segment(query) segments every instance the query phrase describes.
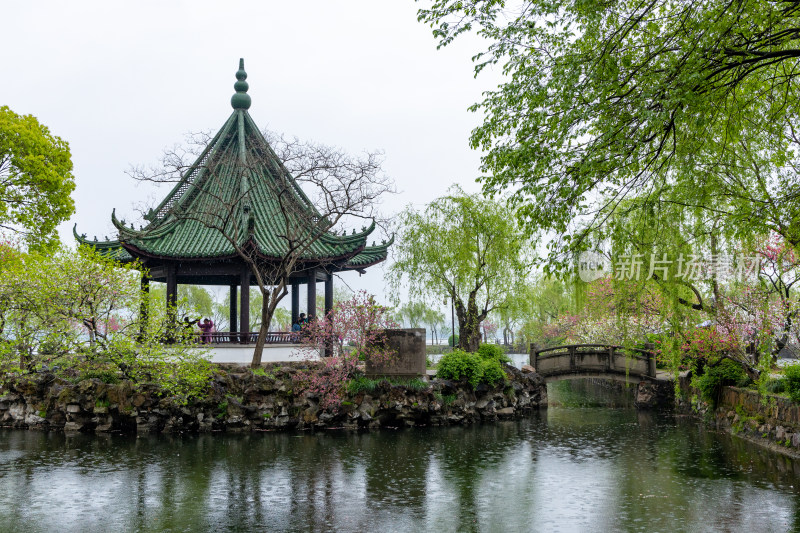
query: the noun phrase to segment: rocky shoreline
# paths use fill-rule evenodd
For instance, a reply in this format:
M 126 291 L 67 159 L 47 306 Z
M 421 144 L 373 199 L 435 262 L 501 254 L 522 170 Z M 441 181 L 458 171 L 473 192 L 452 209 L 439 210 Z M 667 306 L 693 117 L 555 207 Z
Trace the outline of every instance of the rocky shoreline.
M 87 379 L 75 383 L 46 372 L 9 379 L 0 385 L 0 427 L 76 432 L 118 432 L 134 434 L 152 433 L 281 431 L 335 428 L 354 429 L 388 427 L 438 426 L 473 423 L 518 417 L 546 403 L 546 385 L 539 375 L 507 366 L 508 383 L 491 388 L 480 384 L 474 391 L 468 384 L 434 379 L 425 386 L 410 386 L 380 381 L 372 391 L 347 394 L 338 410 L 320 410 L 318 398 L 311 394 L 295 394 L 293 376 L 299 371 L 313 367 L 314 363 L 278 363 L 264 366 L 264 372 L 254 373 L 247 367 L 221 365 L 217 370 L 205 399 L 184 405 L 160 396 L 157 387 L 134 387 L 131 382 L 106 383 L 98 379 Z

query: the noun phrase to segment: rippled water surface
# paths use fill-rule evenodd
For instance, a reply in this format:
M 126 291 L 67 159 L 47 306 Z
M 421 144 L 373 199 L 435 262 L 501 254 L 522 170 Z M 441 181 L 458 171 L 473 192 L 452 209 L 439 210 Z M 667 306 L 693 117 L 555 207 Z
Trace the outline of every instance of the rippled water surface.
M 708 432 L 687 418 L 641 414 L 632 409 L 551 407 L 524 420 L 460 428 L 425 428 L 364 433 L 213 435 L 172 437 L 74 436 L 10 430 L 0 431 L 0 530 L 6 531 L 500 531 L 800 531 L 800 464 L 722 435 Z

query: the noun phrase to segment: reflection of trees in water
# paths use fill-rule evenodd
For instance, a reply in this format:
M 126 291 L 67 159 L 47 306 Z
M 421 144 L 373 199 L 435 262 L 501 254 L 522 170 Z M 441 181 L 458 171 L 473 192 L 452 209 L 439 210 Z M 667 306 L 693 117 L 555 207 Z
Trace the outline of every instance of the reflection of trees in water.
M 500 465 L 511 461 L 517 463 L 517 469 L 531 469 L 536 460 L 536 447 L 530 447 L 525 442 L 522 434 L 530 422 L 515 421 L 465 427 L 434 428 L 430 431 L 436 432 L 431 441 L 431 467 L 437 471 L 428 473 L 428 477 L 436 480 L 442 499 L 447 500 L 447 505 L 435 506 L 427 519 L 433 523 L 446 524 L 445 530 L 452 529 L 457 519 L 456 531 L 476 531 L 480 529 L 482 516 L 487 510 L 486 496 L 516 497 L 509 479 L 498 476 L 497 471 L 504 470 Z M 538 412 L 531 416 L 538 419 Z
M 0 440 L 0 522 L 16 531 L 42 529 L 42 522 L 31 522 L 26 502 L 50 503 L 50 510 L 38 510 L 45 524 L 89 531 L 120 529 L 147 530 L 222 530 L 237 527 L 243 530 L 459 530 L 526 529 L 542 517 L 543 493 L 550 505 L 575 505 L 555 493 L 560 490 L 581 495 L 581 484 L 602 476 L 590 505 L 608 510 L 617 529 L 635 529 L 649 519 L 654 529 L 669 529 L 671 519 L 686 524 L 714 523 L 730 531 L 753 525 L 753 506 L 770 497 L 761 512 L 785 513 L 787 517 L 760 518 L 762 527 L 799 522 L 800 497 L 791 486 L 800 474 L 799 463 L 702 429 L 692 420 L 613 409 L 548 409 L 523 420 L 473 426 L 355 433 L 211 435 L 178 437 L 69 436 L 22 431 L 5 433 Z
M 619 408 L 623 407 L 630 408 L 634 407 L 636 392 L 636 384 L 612 380 L 581 378 L 571 380 L 567 379 L 553 382 L 547 384 L 548 392 L 547 396 L 549 405 L 565 407 L 598 407 Z

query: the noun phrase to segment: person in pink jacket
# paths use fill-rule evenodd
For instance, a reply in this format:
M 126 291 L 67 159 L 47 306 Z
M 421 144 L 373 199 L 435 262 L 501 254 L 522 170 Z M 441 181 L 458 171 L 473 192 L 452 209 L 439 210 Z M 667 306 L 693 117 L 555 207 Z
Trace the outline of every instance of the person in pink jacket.
M 198 327 L 202 330 L 202 343 L 206 344 L 211 342 L 211 332 L 214 324 L 209 318 L 205 318 L 202 322 L 198 323 Z

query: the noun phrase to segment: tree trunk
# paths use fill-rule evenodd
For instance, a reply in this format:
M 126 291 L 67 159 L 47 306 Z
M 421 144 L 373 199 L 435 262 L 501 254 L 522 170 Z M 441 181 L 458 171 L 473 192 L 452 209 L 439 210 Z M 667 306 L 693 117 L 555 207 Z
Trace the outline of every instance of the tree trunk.
M 261 322 L 252 360 L 251 367 L 255 368 L 260 367 L 262 361 L 263 349 L 265 344 L 266 338 L 274 311 L 275 305 L 271 306 L 270 303 L 274 298 L 262 293 Z
M 456 312 L 459 323 L 459 348 L 468 352 L 477 352 L 480 345 L 482 336 L 481 324 L 487 313 L 478 313 L 476 301 L 476 291 L 470 293 L 466 310 L 461 299 L 456 299 Z

